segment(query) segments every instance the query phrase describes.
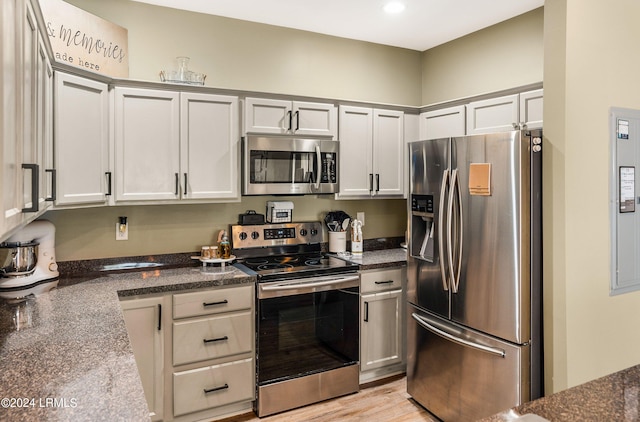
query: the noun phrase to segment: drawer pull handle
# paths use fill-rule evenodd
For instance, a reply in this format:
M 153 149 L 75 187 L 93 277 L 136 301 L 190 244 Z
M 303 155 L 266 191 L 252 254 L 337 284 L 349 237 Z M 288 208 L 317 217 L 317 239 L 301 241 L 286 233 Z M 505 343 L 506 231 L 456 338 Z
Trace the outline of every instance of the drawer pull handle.
M 221 301 L 215 302 L 203 302 L 203 305 L 204 307 L 211 306 L 226 304 L 228 303 L 228 299 L 227 301 L 226 299 Z
M 391 284 L 395 281 L 393 280 L 390 280 L 386 281 L 375 281 L 374 283 L 379 285 L 380 284 Z
M 228 340 L 228 336 L 222 336 L 224 337 L 209 339 L 203 339 L 203 341 L 205 344 L 215 342 L 224 341 Z
M 225 383 L 223 386 L 216 387 L 209 389 L 204 389 L 204 393 L 206 394 L 222 390 L 227 389 L 229 388 L 228 384 Z

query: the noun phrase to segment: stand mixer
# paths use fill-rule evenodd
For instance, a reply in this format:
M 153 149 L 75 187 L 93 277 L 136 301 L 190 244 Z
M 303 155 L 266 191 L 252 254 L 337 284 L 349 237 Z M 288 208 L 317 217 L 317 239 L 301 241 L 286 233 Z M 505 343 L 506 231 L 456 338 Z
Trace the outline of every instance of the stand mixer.
M 29 224 L 4 242 L 0 244 L 0 288 L 0 298 L 9 299 L 15 299 L 47 292 L 58 285 L 59 272 L 55 257 L 55 227 L 50 221 L 38 220 Z

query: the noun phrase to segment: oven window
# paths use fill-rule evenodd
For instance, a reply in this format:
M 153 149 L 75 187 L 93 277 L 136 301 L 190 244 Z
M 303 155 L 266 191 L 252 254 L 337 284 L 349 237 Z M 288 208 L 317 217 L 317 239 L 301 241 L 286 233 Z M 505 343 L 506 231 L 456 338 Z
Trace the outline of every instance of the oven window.
M 250 182 L 258 184 L 263 183 L 315 183 L 314 169 L 317 168 L 316 161 L 316 153 L 310 152 L 274 151 L 256 150 L 250 150 L 249 173 Z
M 333 369 L 358 363 L 359 337 L 359 304 L 358 287 L 346 289 L 259 300 L 257 361 L 258 383 L 262 385 Z

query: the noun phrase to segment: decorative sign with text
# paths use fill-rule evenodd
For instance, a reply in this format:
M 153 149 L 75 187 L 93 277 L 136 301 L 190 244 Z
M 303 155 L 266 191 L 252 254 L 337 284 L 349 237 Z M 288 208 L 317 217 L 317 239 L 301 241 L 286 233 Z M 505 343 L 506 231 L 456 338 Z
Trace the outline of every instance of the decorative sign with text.
M 127 78 L 129 74 L 128 63 L 128 34 L 127 29 L 105 20 L 61 0 L 39 0 L 46 26 L 46 30 L 54 53 L 54 61 L 117 78 Z

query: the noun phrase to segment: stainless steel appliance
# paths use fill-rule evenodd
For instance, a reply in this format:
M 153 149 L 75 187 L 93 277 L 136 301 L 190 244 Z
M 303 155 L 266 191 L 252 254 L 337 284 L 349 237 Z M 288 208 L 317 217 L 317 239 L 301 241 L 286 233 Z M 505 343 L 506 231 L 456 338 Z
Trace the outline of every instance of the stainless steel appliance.
M 490 415 L 542 396 L 541 272 L 542 268 L 541 174 L 542 162 L 542 131 L 526 130 L 410 143 L 410 200 L 408 204 L 409 233 L 408 276 L 408 348 L 407 391 L 414 399 L 444 421 L 470 421 Z
M 256 413 L 261 417 L 331 398 L 359 391 L 359 283 L 358 265 L 321 253 L 322 227 L 321 222 L 304 222 L 231 227 L 234 254 L 246 271 L 257 275 L 256 354 L 257 388 Z
M 38 220 L 27 225 L 0 245 L 0 263 L 2 267 L 0 271 L 0 298 L 13 299 L 44 293 L 57 286 L 59 278 L 58 268 L 55 258 L 55 227 L 50 221 Z
M 330 140 L 293 138 L 287 137 L 246 136 L 243 140 L 243 195 L 311 194 L 330 194 L 338 191 L 338 174 L 339 142 Z

